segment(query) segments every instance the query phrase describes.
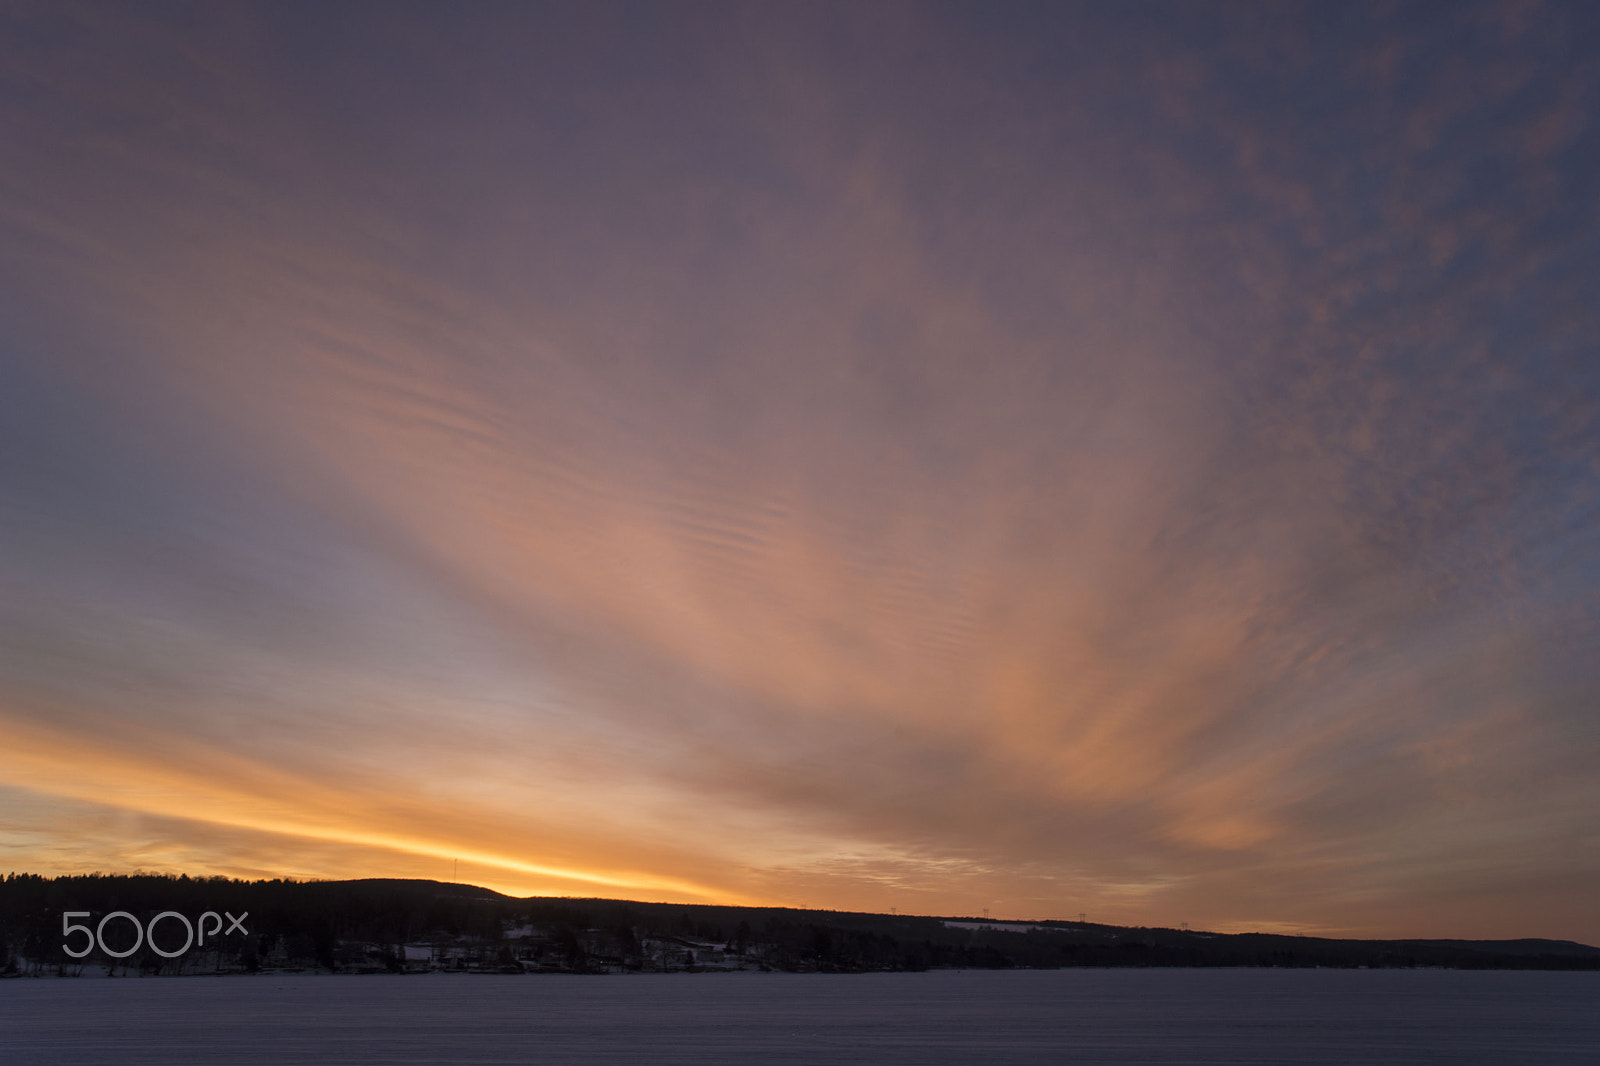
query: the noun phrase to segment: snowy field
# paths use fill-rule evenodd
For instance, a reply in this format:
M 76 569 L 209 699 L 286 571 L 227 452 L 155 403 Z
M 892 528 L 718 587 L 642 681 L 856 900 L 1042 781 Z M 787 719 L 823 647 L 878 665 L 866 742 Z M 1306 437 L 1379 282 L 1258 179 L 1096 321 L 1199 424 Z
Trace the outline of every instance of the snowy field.
M 466 975 L 24 979 L 0 981 L 0 1061 L 10 1066 L 51 1063 L 281 1064 L 286 1063 L 638 1063 L 659 1066 L 721 1062 L 800 1063 L 1356 1063 L 1547 1064 L 1600 1062 L 1600 973 L 1294 970 L 936 971 L 922 974 L 804 975 L 745 973 L 590 977 Z

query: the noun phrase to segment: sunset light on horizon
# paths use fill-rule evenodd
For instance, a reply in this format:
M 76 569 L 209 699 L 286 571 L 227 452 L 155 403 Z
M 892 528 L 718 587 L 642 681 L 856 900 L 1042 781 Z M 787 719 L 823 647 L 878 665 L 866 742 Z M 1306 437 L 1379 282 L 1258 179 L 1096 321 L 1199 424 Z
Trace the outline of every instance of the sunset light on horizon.
M 529 894 L 1041 919 L 1369 937 L 1600 938 L 1600 6 L 1577 4 L 142 4 L 0 3 L 0 874 L 152 871 L 251 878 L 431 877 Z

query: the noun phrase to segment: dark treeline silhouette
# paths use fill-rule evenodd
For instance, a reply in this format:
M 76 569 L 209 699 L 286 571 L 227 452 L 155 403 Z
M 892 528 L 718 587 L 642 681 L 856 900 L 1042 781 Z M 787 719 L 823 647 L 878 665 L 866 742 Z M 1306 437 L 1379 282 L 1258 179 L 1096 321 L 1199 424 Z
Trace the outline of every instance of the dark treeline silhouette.
M 54 878 L 15 873 L 0 881 L 0 975 L 130 975 L 283 972 L 407 973 L 425 971 L 607 973 L 748 969 L 833 972 L 914 971 L 938 968 L 1183 967 L 1442 967 L 1472 969 L 1600 969 L 1600 950 L 1568 941 L 1347 940 L 1255 933 L 1232 934 L 1061 921 L 1009 924 L 978 919 L 564 898 L 515 898 L 473 886 L 414 880 L 296 881 L 101 874 Z M 244 931 L 208 932 L 207 941 L 169 959 L 154 948 L 176 954 L 186 936 L 182 921 L 167 916 L 135 951 L 134 926 L 171 910 L 196 923 L 204 911 L 243 917 Z M 116 910 L 134 916 L 109 919 L 100 937 L 115 958 L 83 932 L 63 935 L 65 912 L 89 912 L 70 921 L 92 929 Z M 92 946 L 87 955 L 74 959 L 65 949 Z

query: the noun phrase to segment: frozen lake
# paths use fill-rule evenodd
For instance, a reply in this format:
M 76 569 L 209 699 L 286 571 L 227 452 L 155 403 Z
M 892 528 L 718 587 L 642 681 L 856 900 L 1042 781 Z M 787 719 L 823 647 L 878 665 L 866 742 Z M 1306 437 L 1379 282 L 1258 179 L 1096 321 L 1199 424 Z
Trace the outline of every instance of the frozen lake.
M 592 977 L 460 975 L 26 979 L 0 981 L 0 1061 L 12 1066 L 51 1063 L 646 1063 L 656 1066 L 724 1061 L 907 1063 L 1390 1063 L 1513 1064 L 1600 1063 L 1600 973 L 1298 970 L 939 971 L 920 974 L 804 975 L 744 973 Z

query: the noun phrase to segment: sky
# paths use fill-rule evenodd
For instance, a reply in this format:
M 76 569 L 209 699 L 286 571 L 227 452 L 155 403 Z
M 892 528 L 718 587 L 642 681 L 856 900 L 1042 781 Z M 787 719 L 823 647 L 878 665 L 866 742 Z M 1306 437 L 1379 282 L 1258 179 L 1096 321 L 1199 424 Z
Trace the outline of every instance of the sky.
M 1357 936 L 1600 937 L 1600 9 L 1584 3 L 241 4 L 4 2 L 0 29 L 0 870 L 457 879 L 513 893 L 780 905 Z

